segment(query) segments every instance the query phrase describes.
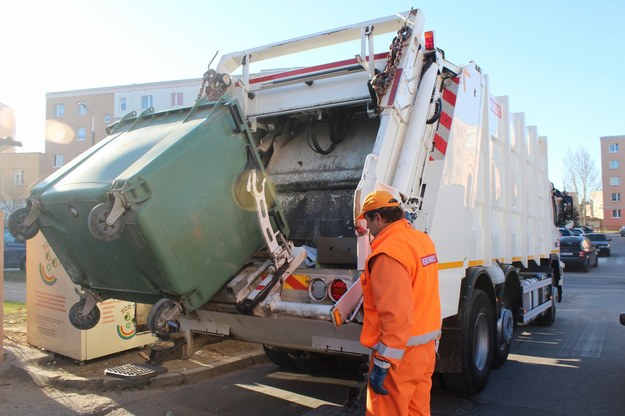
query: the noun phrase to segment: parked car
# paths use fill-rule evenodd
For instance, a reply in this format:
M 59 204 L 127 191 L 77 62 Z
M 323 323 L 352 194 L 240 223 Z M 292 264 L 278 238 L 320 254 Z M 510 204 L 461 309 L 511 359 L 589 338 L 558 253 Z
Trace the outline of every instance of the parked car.
M 591 233 L 594 233 L 594 230 L 591 228 L 587 226 L 580 226 L 576 228 L 580 228 L 585 234 Z
M 620 230 L 619 228 L 619 232 L 621 236 L 621 237 L 625 237 L 625 225 L 623 226 L 621 226 Z
M 601 233 L 590 233 L 585 236 L 592 241 L 597 248 L 600 255 L 610 256 L 611 254 L 610 241 L 612 241 L 611 238 L 607 238 L 605 234 Z
M 17 239 L 10 233 L 8 229 L 4 229 L 4 268 L 20 268 L 21 270 L 25 270 L 26 260 L 26 245 L 24 240 Z
M 573 234 L 574 235 L 579 236 L 583 236 L 584 234 L 583 230 L 582 230 L 578 228 L 574 228 L 570 230 Z
M 588 272 L 589 267 L 598 267 L 598 253 L 597 249 L 590 239 L 585 236 L 567 236 L 560 238 L 560 258 L 568 270 L 569 267 L 582 269 L 584 272 Z
M 562 227 L 559 228 L 560 235 L 561 237 L 564 236 L 571 236 L 575 235 L 572 231 L 566 228 Z

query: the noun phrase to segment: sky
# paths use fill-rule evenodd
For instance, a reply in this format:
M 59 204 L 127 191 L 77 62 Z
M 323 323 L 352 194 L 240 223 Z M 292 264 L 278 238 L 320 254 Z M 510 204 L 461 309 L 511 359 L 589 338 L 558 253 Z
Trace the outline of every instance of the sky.
M 1 31 L 0 102 L 13 108 L 16 119 L 16 140 L 23 142 L 22 151 L 42 151 L 45 140 L 45 93 L 52 92 L 201 77 L 214 54 L 218 52 L 213 68 L 222 54 L 255 47 L 418 8 L 425 14 L 425 30 L 434 30 L 437 46 L 445 51 L 446 58 L 458 66 L 474 60 L 489 77 L 491 94 L 509 96 L 511 112 L 525 112 L 526 125 L 537 125 L 539 135 L 547 137 L 549 148 L 549 177 L 562 190 L 564 160 L 568 151 L 586 148 L 600 171 L 600 136 L 625 135 L 624 108 L 625 87 L 620 72 L 625 66 L 625 2 L 618 0 L 522 0 L 426 0 L 413 2 L 393 0 L 316 0 L 309 3 L 303 1 L 267 0 L 220 2 L 204 0 L 109 0 L 102 2 L 71 0 L 40 1 L 18 0 L 0 0 Z M 298 60 L 265 64 L 299 66 L 309 64 Z M 328 55 L 312 56 L 311 65 L 328 62 Z M 388 43 L 375 43 L 376 52 L 388 51 Z

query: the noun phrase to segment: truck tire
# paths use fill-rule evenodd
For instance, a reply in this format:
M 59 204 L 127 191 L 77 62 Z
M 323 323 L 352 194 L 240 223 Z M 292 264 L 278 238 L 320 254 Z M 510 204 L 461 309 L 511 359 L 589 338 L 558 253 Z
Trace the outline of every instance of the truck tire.
M 463 394 L 474 394 L 479 392 L 487 385 L 493 362 L 493 349 L 495 344 L 494 335 L 495 322 L 494 311 L 487 295 L 483 291 L 475 289 L 473 293 L 468 310 L 463 323 L 463 334 L 461 358 L 462 362 L 462 372 L 458 374 L 443 374 L 445 386 L 452 391 Z
M 548 326 L 552 325 L 555 321 L 556 317 L 556 308 L 557 300 L 556 302 L 557 297 L 556 288 L 552 288 L 551 307 L 542 315 L 536 319 L 536 323 L 542 325 Z
M 503 301 L 504 301 L 502 306 L 510 310 L 512 317 L 512 330 L 517 327 L 519 307 L 519 299 L 521 298 L 520 287 L 518 279 L 515 278 L 511 280 L 509 278 L 504 288 Z M 493 357 L 493 368 L 499 368 L 504 365 L 507 360 L 512 343 L 511 339 L 506 340 L 500 337 L 498 332 L 499 328 L 496 329 L 494 338 L 495 342 Z
M 493 363 L 493 368 L 499 368 L 503 366 L 507 360 L 510 351 L 511 345 L 511 337 L 507 339 L 499 334 L 499 328 L 496 329 L 494 338 Z M 504 332 L 511 334 L 514 326 L 513 322 L 512 313 L 509 309 L 508 311 L 507 309 L 508 319 L 503 319 Z M 499 322 L 496 323 L 499 325 Z

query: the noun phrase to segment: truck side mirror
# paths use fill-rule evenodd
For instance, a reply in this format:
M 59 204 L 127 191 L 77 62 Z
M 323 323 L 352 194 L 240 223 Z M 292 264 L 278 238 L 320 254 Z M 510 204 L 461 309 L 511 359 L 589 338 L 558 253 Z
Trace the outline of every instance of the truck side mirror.
M 571 196 L 567 195 L 563 197 L 562 205 L 563 203 L 563 211 L 565 219 L 569 219 L 572 218 L 573 214 L 573 199 Z

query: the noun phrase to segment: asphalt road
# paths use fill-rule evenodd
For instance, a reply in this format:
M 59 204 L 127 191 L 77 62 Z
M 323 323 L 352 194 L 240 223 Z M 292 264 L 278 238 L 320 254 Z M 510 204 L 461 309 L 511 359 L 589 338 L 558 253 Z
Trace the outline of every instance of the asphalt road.
M 586 273 L 575 271 L 565 271 L 564 300 L 558 305 L 556 322 L 550 327 L 531 325 L 517 329 L 508 362 L 500 369 L 494 371 L 486 390 L 471 398 L 480 404 L 476 415 L 610 415 L 625 415 L 625 395 L 622 390 L 625 385 L 625 328 L 619 324 L 618 314 L 625 311 L 625 239 L 616 234 L 612 237 L 612 256 L 599 258 L 599 266 Z

